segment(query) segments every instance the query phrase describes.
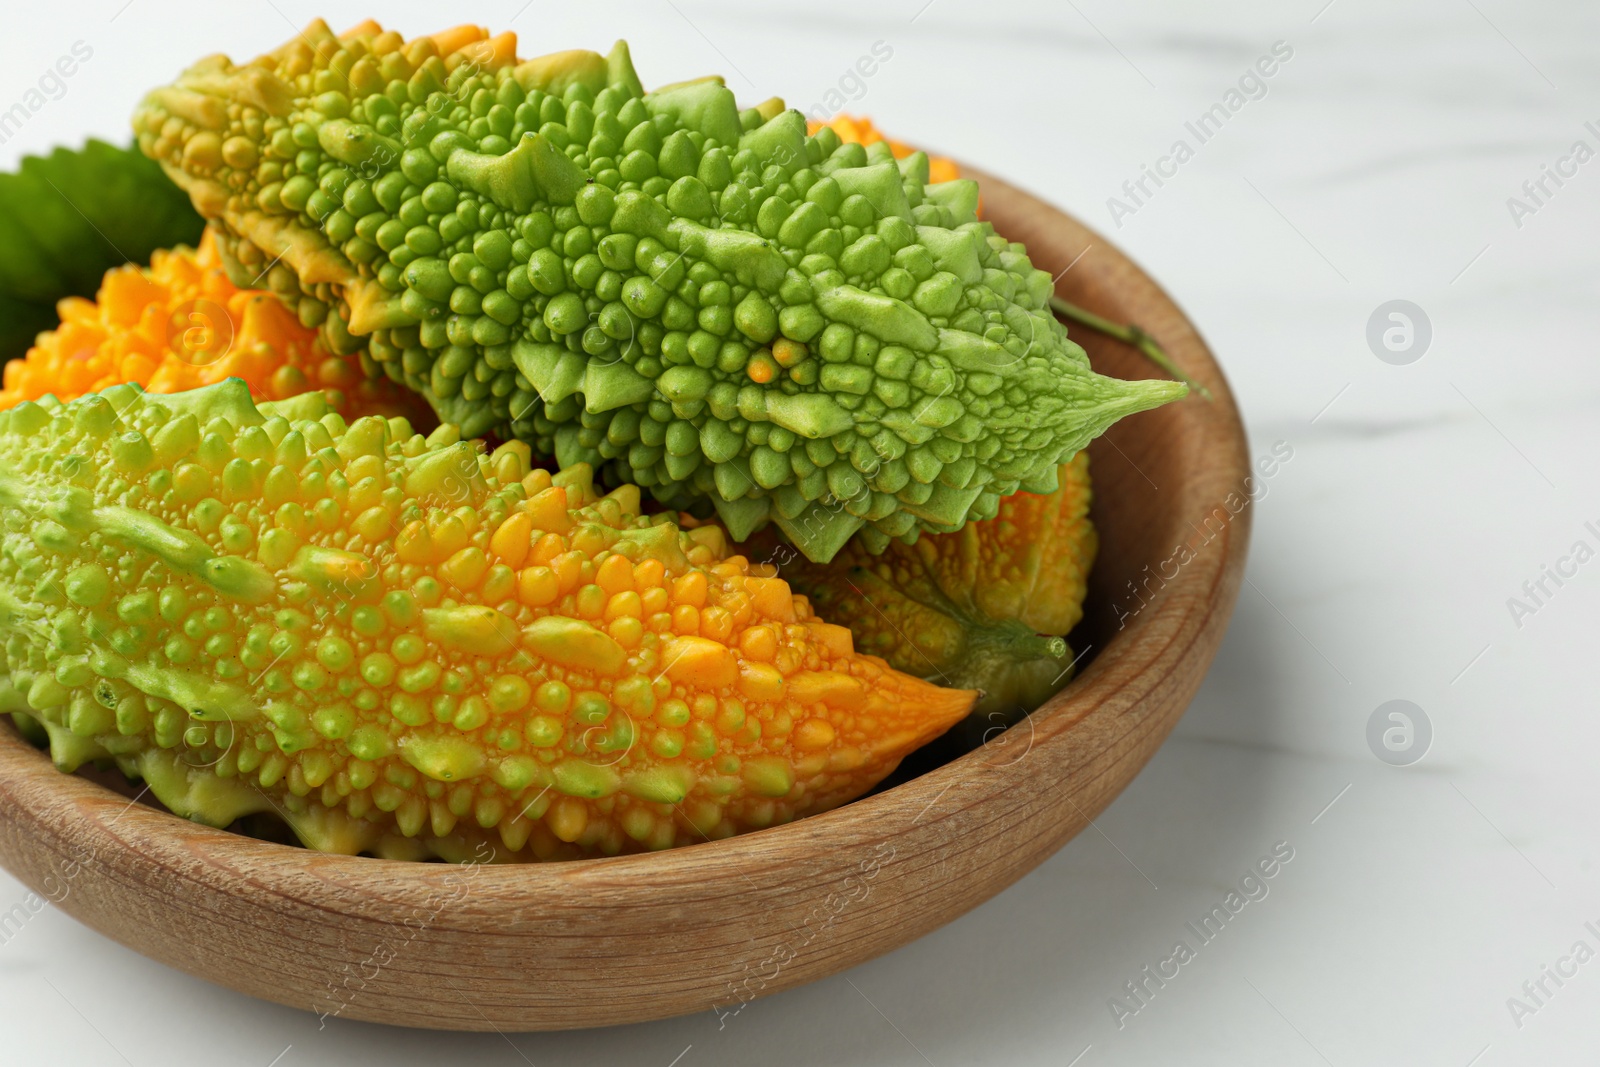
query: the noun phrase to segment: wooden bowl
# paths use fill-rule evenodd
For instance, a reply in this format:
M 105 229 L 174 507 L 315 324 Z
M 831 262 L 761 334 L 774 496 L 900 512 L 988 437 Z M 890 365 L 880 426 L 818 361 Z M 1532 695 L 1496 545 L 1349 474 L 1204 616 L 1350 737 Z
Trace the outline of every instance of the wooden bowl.
M 62 774 L 9 728 L 0 732 L 0 864 L 92 928 L 166 964 L 255 996 L 320 1013 L 415 1027 L 517 1032 L 628 1023 L 738 1004 L 844 970 L 924 935 L 1009 886 L 1068 841 L 1136 776 L 1191 700 L 1222 638 L 1241 581 L 1251 511 L 1230 515 L 1229 502 L 1247 498 L 1248 457 L 1241 422 L 1221 372 L 1195 330 L 1159 287 L 1103 238 L 1022 190 L 981 175 L 985 214 L 1005 236 L 1026 242 L 1037 265 L 1060 275 L 1059 294 L 1114 320 L 1142 324 L 1215 399 L 1193 398 L 1127 419 L 1091 448 L 1100 553 L 1075 647 L 1092 653 L 1079 677 L 1023 723 L 960 758 L 832 812 L 748 835 L 657 854 L 512 867 L 465 867 L 325 855 L 207 828 L 137 803 L 91 780 Z M 1129 379 L 1157 376 L 1138 353 L 1074 327 L 1099 370 Z

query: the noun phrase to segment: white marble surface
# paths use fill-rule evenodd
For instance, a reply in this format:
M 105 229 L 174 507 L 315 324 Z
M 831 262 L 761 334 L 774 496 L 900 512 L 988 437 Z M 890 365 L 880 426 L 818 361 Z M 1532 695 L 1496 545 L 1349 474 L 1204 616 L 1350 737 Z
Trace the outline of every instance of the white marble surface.
M 1007 893 L 921 941 L 842 976 L 752 1004 L 722 1029 L 714 1015 L 568 1035 L 433 1035 L 330 1020 L 249 1000 L 152 964 L 48 908 L 0 946 L 0 1024 L 7 1063 L 191 1064 L 769 1064 L 1274 1064 L 1558 1065 L 1594 1062 L 1600 959 L 1533 1002 L 1521 988 L 1600 928 L 1593 639 L 1600 602 L 1600 562 L 1586 565 L 1518 627 L 1506 601 L 1565 553 L 1600 516 L 1596 275 L 1600 161 L 1586 164 L 1518 227 L 1506 202 L 1581 139 L 1599 150 L 1600 79 L 1592 58 L 1600 12 L 1579 2 L 1478 0 L 1227 2 L 897 3 L 466 3 L 440 17 L 422 3 L 97 1 L 8 9 L 0 50 L 0 104 L 19 98 L 51 61 L 82 39 L 94 56 L 0 151 L 0 162 L 91 132 L 120 138 L 136 95 L 204 52 L 255 54 L 319 11 L 341 26 L 376 6 L 408 34 L 468 18 L 521 32 L 526 52 L 631 39 L 647 84 L 718 70 L 750 101 L 775 93 L 808 107 L 879 39 L 894 49 L 853 107 L 905 138 L 973 158 L 1080 214 L 1123 245 L 1185 305 L 1231 373 L 1258 453 L 1282 439 L 1295 451 L 1259 507 L 1246 591 L 1211 675 L 1175 735 L 1097 824 Z M 1109 1003 L 1280 840 L 1295 850 L 1267 888 L 1120 1028 Z M 1162 188 L 1116 229 L 1106 204 L 1280 40 L 1294 54 Z M 1416 702 L 1433 723 L 1432 750 L 1408 768 L 1380 763 L 1364 740 L 1368 715 L 1396 697 Z M 1410 366 L 1381 363 L 1363 338 L 1369 314 L 1396 297 L 1420 304 L 1433 323 L 1432 347 Z M 0 874 L 0 912 L 25 891 Z M 1513 1018 L 1511 996 L 1536 1010 Z

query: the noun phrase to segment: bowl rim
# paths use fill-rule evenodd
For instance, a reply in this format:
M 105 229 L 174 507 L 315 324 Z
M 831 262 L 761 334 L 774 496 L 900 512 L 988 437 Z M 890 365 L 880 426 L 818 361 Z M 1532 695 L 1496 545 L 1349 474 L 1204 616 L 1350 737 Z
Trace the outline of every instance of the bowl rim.
M 1106 643 L 1079 676 L 1004 736 L 1026 727 L 1027 746 L 987 745 L 883 791 L 788 824 L 662 852 L 553 862 L 473 867 L 470 893 L 427 926 L 428 960 L 448 959 L 452 936 L 479 943 L 497 919 L 527 925 L 538 908 L 562 915 L 561 937 L 583 937 L 571 927 L 595 922 L 595 899 L 655 917 L 695 911 L 753 892 L 777 909 L 794 907 L 792 897 L 856 879 L 870 883 L 862 905 L 818 935 L 827 951 L 811 953 L 811 938 L 749 1000 L 835 972 L 918 937 L 1004 888 L 1060 847 L 1111 801 L 1166 736 L 1192 695 L 1223 634 L 1240 583 L 1250 527 L 1249 508 L 1225 528 L 1220 550 L 1198 557 Z M 0 734 L 0 861 L 37 892 L 47 876 L 86 848 L 105 873 L 74 889 L 63 906 L 91 926 L 153 957 L 259 996 L 318 1010 L 266 983 L 228 973 L 220 963 L 186 957 L 173 930 L 145 937 L 118 913 L 117 887 L 155 886 L 258 921 L 276 906 L 296 922 L 339 921 L 366 932 L 396 927 L 396 909 L 455 890 L 459 866 L 323 854 L 205 827 L 139 804 L 80 776 L 63 774 L 7 726 Z M 1198 475 L 1172 488 L 1166 507 L 1197 515 L 1250 475 L 1244 430 L 1224 376 L 1199 335 L 1170 297 L 1111 243 L 1056 208 L 975 168 L 963 168 L 1003 218 L 1037 217 L 1038 225 L 1097 250 L 1091 283 L 1153 309 L 1140 321 L 1213 396 L 1207 412 L 1185 416 L 1191 435 L 1212 449 Z M 702 981 L 692 993 L 636 998 L 613 1012 L 552 1017 L 503 988 L 470 1013 L 428 1006 L 398 984 L 336 1014 L 387 1022 L 461 1029 L 557 1028 L 657 1018 L 717 1003 Z M 982 852 L 981 885 L 933 900 L 928 886 L 946 884 L 929 865 L 956 863 L 967 852 Z M 998 817 L 1001 831 L 1026 835 L 1007 857 L 994 848 L 962 845 Z M 881 916 L 884 895 L 924 908 L 914 915 Z M 713 949 L 771 943 L 745 932 L 713 942 Z M 1086 756 L 1080 731 L 1093 722 L 1098 748 Z M 674 947 L 682 938 L 648 931 L 636 936 Z M 873 928 L 856 943 L 841 943 L 870 917 Z M 266 899 L 245 903 L 241 877 Z M 527 931 L 530 942 L 549 943 L 556 931 Z M 1010 791 L 1008 815 L 987 810 Z M 133 912 L 146 919 L 157 903 L 145 900 Z

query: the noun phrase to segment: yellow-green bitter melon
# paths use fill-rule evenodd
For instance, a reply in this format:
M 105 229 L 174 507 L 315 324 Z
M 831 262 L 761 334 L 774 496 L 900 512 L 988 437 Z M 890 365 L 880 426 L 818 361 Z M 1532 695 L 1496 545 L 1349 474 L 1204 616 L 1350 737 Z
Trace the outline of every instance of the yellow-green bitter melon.
M 521 439 L 563 464 L 591 463 L 609 484 L 639 484 L 670 508 L 715 510 L 736 539 L 772 520 L 809 558 L 825 562 L 858 530 L 869 549 L 992 516 L 1009 493 L 1053 491 L 1058 465 L 1117 419 L 1183 395 L 1178 383 L 1102 378 L 1050 312 L 1051 276 L 976 215 L 978 185 L 966 179 L 931 183 L 925 153 L 896 161 L 886 144 L 847 144 L 776 100 L 741 109 L 718 77 L 645 91 L 622 42 L 606 56 L 578 50 L 518 61 L 514 38 L 465 27 L 407 41 L 368 22 L 339 38 L 319 21 L 284 47 L 242 66 L 214 55 L 147 97 L 134 118 L 138 142 L 231 237 L 227 248 L 247 281 L 259 273 L 340 351 L 364 350 L 364 366 L 415 388 L 466 435 Z
M 527 468 L 527 445 L 509 442 L 491 453 L 447 424 L 424 439 L 401 418 L 363 417 L 347 425 L 319 393 L 256 407 L 240 379 L 166 396 L 119 385 L 69 402 L 25 402 L 0 414 L 0 706 L 46 740 L 61 768 L 108 760 L 142 779 L 171 811 L 221 827 L 255 813 L 277 814 L 316 849 L 400 857 L 478 857 L 487 842 L 501 859 L 558 858 L 687 845 L 825 810 L 866 792 L 910 752 L 964 717 L 976 693 L 933 686 L 854 652 L 849 630 L 823 622 L 771 570 L 732 555 L 719 527 L 682 531 L 666 515 L 640 516 L 637 488 L 598 495 L 583 464 L 555 476 Z

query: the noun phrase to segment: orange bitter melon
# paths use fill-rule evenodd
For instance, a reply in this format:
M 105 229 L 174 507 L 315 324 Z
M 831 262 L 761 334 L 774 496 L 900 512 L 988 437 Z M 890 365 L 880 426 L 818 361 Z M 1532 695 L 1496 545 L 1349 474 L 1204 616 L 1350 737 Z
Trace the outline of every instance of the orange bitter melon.
M 833 807 L 866 792 L 907 754 L 965 717 L 976 694 L 931 685 L 855 651 L 850 630 L 825 622 L 770 569 L 729 553 L 720 527 L 682 531 L 664 515 L 642 516 L 635 486 L 599 496 L 584 465 L 556 474 L 528 469 L 526 445 L 507 443 L 491 454 L 447 423 L 425 439 L 400 418 L 363 417 L 347 424 L 317 393 L 257 408 L 239 379 L 166 396 L 122 385 L 63 404 L 50 397 L 0 413 L 0 708 L 47 737 L 61 767 L 108 759 L 140 777 L 173 812 L 216 825 L 274 811 L 311 847 L 401 857 L 478 855 L 487 842 L 502 859 L 545 859 L 661 848 L 719 838 Z
M 153 252 L 149 267 L 130 264 L 107 271 L 94 301 L 75 297 L 59 301 L 60 326 L 39 336 L 25 357 L 5 366 L 0 409 L 50 394 L 64 401 L 114 385 L 133 382 L 152 392 L 169 393 L 217 383 L 231 377 L 242 378 L 258 400 L 280 400 L 311 390 L 337 390 L 346 402 L 345 415 L 404 415 L 416 421 L 432 422 L 428 407 L 402 387 L 364 375 L 355 357 L 336 356 L 323 345 L 315 329 L 302 325 L 272 292 L 236 288 L 225 273 L 213 230 L 207 229 L 197 250 L 184 247 Z

